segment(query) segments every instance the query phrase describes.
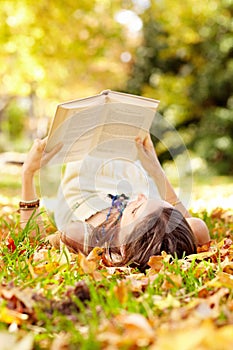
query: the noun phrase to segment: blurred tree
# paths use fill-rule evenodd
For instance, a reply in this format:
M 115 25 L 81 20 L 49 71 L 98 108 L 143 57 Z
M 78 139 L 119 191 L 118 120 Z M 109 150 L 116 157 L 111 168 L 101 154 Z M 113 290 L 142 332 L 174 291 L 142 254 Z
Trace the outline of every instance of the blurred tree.
M 0 32 L 0 41 L 2 49 L 0 73 L 2 79 L 1 94 L 29 95 L 33 89 L 38 96 L 45 98 L 66 99 L 72 97 L 79 95 L 83 95 L 83 89 L 88 89 L 95 92 L 102 88 L 105 83 L 114 82 L 115 86 L 120 84 L 124 73 L 121 68 L 120 54 L 124 48 L 123 40 L 124 36 L 122 26 L 114 20 L 114 14 L 120 7 L 120 1 L 113 2 L 96 0 L 91 2 L 86 0 L 79 2 L 70 0 L 62 1 L 47 1 L 7 0 L 1 3 L 0 14 L 2 21 Z
M 8 105 L 5 112 L 6 116 L 6 117 L 2 125 L 3 132 L 4 132 L 8 135 L 9 139 L 14 141 L 14 140 L 18 138 L 22 135 L 24 128 L 24 121 L 23 116 L 25 112 L 24 109 L 17 104 L 15 100 L 12 100 Z
M 152 1 L 149 9 L 143 13 L 141 17 L 144 23 L 143 32 L 143 43 L 137 50 L 135 58 L 127 88 L 129 92 L 157 98 L 161 100 L 160 109 L 168 121 L 172 123 L 179 131 L 188 147 L 197 151 L 219 174 L 228 174 L 233 173 L 233 86 L 233 32 L 232 22 L 233 0 L 210 0 L 206 3 L 193 0 L 187 0 L 185 4 L 168 0 L 162 1 Z M 159 137 L 163 139 L 163 145 L 160 144 L 161 160 L 169 157 L 168 147 L 174 154 L 180 152 L 180 144 L 173 145 L 169 128 L 165 127 Z
M 195 66 L 194 73 L 196 78 L 190 90 L 194 103 L 193 116 L 200 119 L 198 133 L 191 145 L 219 174 L 233 174 L 233 23 L 232 19 L 233 15 L 233 1 L 227 0 L 223 0 L 217 3 L 216 16 L 208 18 L 201 28 L 202 36 L 202 41 L 193 47 L 193 52 L 197 52 L 205 62 L 199 67 Z
M 120 89 L 125 80 L 125 73 L 127 66 L 121 59 L 122 52 L 130 50 L 131 46 L 130 41 L 123 26 L 115 20 L 115 15 L 121 8 L 122 1 L 118 0 L 113 2 L 109 0 L 79 1 L 68 0 L 64 1 L 30 0 L 5 0 L 1 2 L 0 11 L 1 24 L 0 29 L 0 43 L 1 47 L 0 68 L 1 85 L 0 90 L 0 121 L 6 123 L 9 115 L 5 113 L 7 104 L 14 98 L 16 103 L 20 97 L 24 97 L 24 103 L 28 105 L 28 112 L 24 115 L 31 120 L 33 117 L 50 116 L 54 114 L 56 103 L 97 93 L 106 88 Z M 4 100 L 4 108 L 1 108 L 3 103 Z

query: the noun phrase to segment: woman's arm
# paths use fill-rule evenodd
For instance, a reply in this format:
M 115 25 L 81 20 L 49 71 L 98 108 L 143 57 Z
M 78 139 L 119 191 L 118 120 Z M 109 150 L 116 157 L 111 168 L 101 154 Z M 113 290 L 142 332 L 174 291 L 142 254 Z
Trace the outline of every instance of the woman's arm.
M 36 173 L 43 165 L 47 164 L 52 157 L 62 148 L 62 144 L 56 145 L 49 153 L 45 152 L 45 149 L 47 141 L 47 137 L 41 140 L 40 139 L 36 139 L 33 144 L 27 156 L 22 168 L 22 189 L 21 193 L 22 198 L 21 201 L 23 205 L 27 205 L 27 203 L 32 203 L 37 200 L 37 195 L 34 182 Z M 31 208 L 25 208 L 21 207 L 20 210 L 20 219 L 21 227 L 24 228 L 31 216 L 35 208 L 29 209 Z M 43 229 L 41 220 L 37 215 L 37 222 L 41 229 Z M 39 210 L 37 209 L 35 215 Z M 36 233 L 32 232 L 32 235 Z
M 181 202 L 177 196 L 174 189 L 168 179 L 159 161 L 152 142 L 149 134 L 143 141 L 139 138 L 136 139 L 136 143 L 138 151 L 138 156 L 144 168 L 153 179 L 157 187 L 161 197 L 164 200 L 176 207 L 186 218 L 191 216 L 190 214 Z
M 176 209 L 180 211 L 187 220 L 193 232 L 197 239 L 199 245 L 202 245 L 206 243 L 210 240 L 209 231 L 204 221 L 200 219 L 192 217 L 191 215 L 177 196 L 174 189 L 168 179 L 159 161 L 149 134 L 143 141 L 139 138 L 136 138 L 136 143 L 138 151 L 138 156 L 144 168 L 156 183 L 159 192 L 162 199 L 173 205 Z

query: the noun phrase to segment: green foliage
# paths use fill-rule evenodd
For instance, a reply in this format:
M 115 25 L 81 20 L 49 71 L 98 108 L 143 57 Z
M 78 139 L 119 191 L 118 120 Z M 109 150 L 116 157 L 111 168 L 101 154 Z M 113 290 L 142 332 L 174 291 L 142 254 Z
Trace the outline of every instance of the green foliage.
M 54 114 L 57 103 L 98 93 L 107 88 L 119 89 L 125 83 L 125 74 L 127 66 L 120 58 L 122 52 L 131 50 L 132 45 L 123 26 L 115 20 L 115 15 L 121 8 L 121 1 L 102 1 L 98 0 L 92 1 L 50 1 L 6 0 L 1 2 L 0 11 L 1 22 L 0 33 L 0 43 L 1 47 L 0 68 L 1 85 L 0 96 L 0 121 L 5 125 L 0 125 L 0 132 L 4 132 L 6 141 L 1 142 L 0 149 L 9 151 L 8 138 L 15 138 L 22 130 L 23 123 L 18 112 L 11 110 L 11 115 L 7 113 L 6 108 L 13 98 L 19 105 L 14 107 L 20 110 L 20 99 L 24 98 L 27 103 L 27 113 L 30 117 L 30 122 L 23 124 L 26 130 L 25 138 L 43 137 L 47 133 L 46 126 L 42 133 L 37 131 L 37 125 L 42 123 L 37 119 L 50 119 Z
M 108 1 L 63 1 L 49 2 L 44 0 L 40 1 L 15 0 L 15 1 L 7 0 L 1 4 L 0 13 L 3 25 L 0 30 L 0 41 L 2 48 L 2 53 L 0 61 L 0 74 L 2 78 L 2 89 L 5 95 L 19 95 L 28 96 L 33 90 L 40 99 L 57 99 L 64 100 L 83 95 L 83 88 L 95 93 L 104 85 L 114 82 L 115 86 L 120 83 L 124 73 L 121 68 L 122 62 L 118 59 L 123 48 L 122 42 L 124 37 L 123 28 L 113 18 L 120 6 L 119 0 L 113 4 Z M 105 14 L 104 21 L 102 14 Z
M 200 156 L 207 160 L 212 167 L 216 173 L 229 175 L 233 173 L 232 161 L 233 161 L 232 155 L 233 153 L 233 111 L 226 108 L 215 107 L 208 110 L 201 120 L 198 134 L 196 139 L 194 143 L 194 148 Z
M 233 87 L 233 30 L 232 26 L 233 2 L 222 1 L 219 16 L 213 18 L 209 18 L 203 31 L 203 41 L 193 48 L 200 52 L 205 59 L 205 65 L 195 68 L 196 80 L 192 87 L 191 91 L 196 107 L 193 112 L 194 116 L 200 119 L 200 123 L 199 134 L 193 143 L 194 149 L 198 151 L 219 174 L 233 174 L 233 99 L 232 95 Z
M 160 111 L 185 137 L 187 146 L 195 151 L 208 162 L 209 166 L 214 168 L 215 172 L 221 174 L 233 174 L 233 105 L 232 101 L 233 81 L 233 53 L 232 24 L 233 2 L 224 0 L 218 1 L 212 0 L 207 3 L 190 0 L 184 4 L 167 0 L 162 2 L 152 2 L 149 10 L 142 15 L 144 24 L 143 33 L 143 44 L 138 49 L 127 88 L 129 92 L 135 93 L 157 98 L 161 100 Z
M 2 131 L 6 133 L 11 141 L 21 137 L 23 133 L 25 127 L 25 123 L 24 119 L 25 115 L 25 110 L 19 106 L 20 105 L 16 103 L 18 102 L 14 100 L 10 102 L 5 111 L 5 114 L 4 119 L 2 123 Z

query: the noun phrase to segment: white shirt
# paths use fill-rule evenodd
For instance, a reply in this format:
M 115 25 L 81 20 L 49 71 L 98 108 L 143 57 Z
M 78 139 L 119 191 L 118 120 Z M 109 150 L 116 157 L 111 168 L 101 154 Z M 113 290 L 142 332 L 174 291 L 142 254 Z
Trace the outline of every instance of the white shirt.
M 96 213 L 111 206 L 111 199 L 107 196 L 109 193 L 114 195 L 123 193 L 132 199 L 136 198 L 138 194 L 142 193 L 148 198 L 156 198 L 161 199 L 156 186 L 151 178 L 142 167 L 140 161 L 132 162 L 126 159 L 117 159 L 105 160 L 88 156 L 83 161 L 71 162 L 67 164 L 65 173 L 60 185 L 58 193 L 57 204 L 54 213 L 56 224 L 59 230 L 63 229 L 65 225 L 72 221 L 80 220 L 84 221 Z

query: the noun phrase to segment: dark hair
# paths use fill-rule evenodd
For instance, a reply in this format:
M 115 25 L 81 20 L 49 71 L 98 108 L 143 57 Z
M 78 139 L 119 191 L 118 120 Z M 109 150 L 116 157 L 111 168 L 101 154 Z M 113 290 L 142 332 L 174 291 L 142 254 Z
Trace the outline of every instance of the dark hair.
M 124 243 L 125 247 L 125 253 L 122 262 L 124 264 L 135 263 L 140 270 L 145 270 L 150 257 L 153 255 L 160 255 L 164 251 L 174 257 L 182 258 L 185 255 L 196 253 L 196 248 L 197 246 L 195 237 L 187 221 L 179 211 L 173 208 L 167 207 L 150 214 L 144 218 L 144 220 L 137 225 L 132 232 L 126 239 Z
M 175 257 L 181 258 L 185 255 L 196 253 L 196 239 L 187 221 L 179 211 L 173 208 L 165 207 L 149 214 L 143 219 L 125 239 L 123 243 L 124 247 L 124 256 L 116 262 L 113 262 L 113 265 L 119 266 L 132 264 L 136 266 L 141 270 L 144 271 L 151 256 L 158 255 L 163 251 Z M 119 221 L 116 225 L 114 219 L 111 223 L 111 220 L 103 236 L 102 225 L 96 227 L 93 231 L 89 242 L 92 247 L 99 245 L 100 246 L 106 245 L 109 247 L 110 255 L 117 252 L 119 253 L 119 247 L 111 247 L 111 240 L 113 236 L 119 232 L 120 228 Z

